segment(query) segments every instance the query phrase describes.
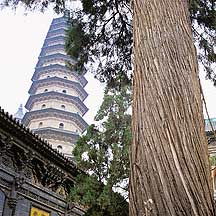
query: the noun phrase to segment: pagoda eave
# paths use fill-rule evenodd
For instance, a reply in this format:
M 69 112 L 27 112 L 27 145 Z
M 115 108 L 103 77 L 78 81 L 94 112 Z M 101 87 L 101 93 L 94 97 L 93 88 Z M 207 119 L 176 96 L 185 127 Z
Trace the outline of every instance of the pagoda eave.
M 58 34 L 62 35 L 60 34 L 65 34 L 65 29 L 56 29 L 58 30 L 49 31 L 47 35 L 47 38 L 50 38 L 56 35 L 60 35 Z
M 42 110 L 38 110 L 27 112 L 22 120 L 22 122 L 23 124 L 28 125 L 31 120 L 36 119 L 51 117 L 55 117 L 61 119 L 67 119 L 75 123 L 80 128 L 82 133 L 85 131 L 88 126 L 88 125 L 85 121 L 79 114 L 70 112 L 57 109 L 53 108 L 46 108 Z
M 40 56 L 43 56 L 46 52 L 59 50 L 64 51 L 65 51 L 65 48 L 63 44 L 57 44 L 59 45 L 48 46 L 44 46 L 41 50 Z
M 68 22 L 68 18 L 64 17 L 58 17 L 60 18 L 56 18 L 52 21 L 51 26 L 58 23 L 63 22 Z
M 50 26 L 49 31 L 55 30 L 64 27 L 62 28 L 66 27 L 66 29 L 69 25 L 69 22 L 65 20 L 62 20 L 61 22 L 54 24 Z
M 82 75 L 80 75 L 76 72 L 71 70 L 67 67 L 59 64 L 54 64 L 47 66 L 37 67 L 35 68 L 35 72 L 33 76 L 32 77 L 32 81 L 33 81 L 37 80 L 40 74 L 44 73 L 48 73 L 54 71 L 59 71 L 64 72 L 70 74 L 71 74 L 77 78 L 82 86 L 83 87 L 85 87 L 88 82 L 84 76 Z
M 40 136 L 43 136 L 44 139 L 48 139 L 56 137 L 54 138 L 56 139 L 63 140 L 67 142 L 75 143 L 79 137 L 80 136 L 76 133 L 69 131 L 65 130 L 61 130 L 57 128 L 49 127 L 43 127 L 45 128 L 41 128 L 33 129 L 32 131 Z
M 80 84 L 71 80 L 67 80 L 63 78 L 57 77 L 50 77 L 43 79 L 34 81 L 31 86 L 28 93 L 31 94 L 35 94 L 37 89 L 37 88 L 42 87 L 48 87 L 48 86 L 53 84 L 54 85 L 61 85 L 62 87 L 66 87 L 75 89 L 82 99 L 83 101 L 88 96 L 87 92 L 84 90 Z
M 77 62 L 68 56 L 64 54 L 60 53 L 55 53 L 57 54 L 52 54 L 44 56 L 39 56 L 37 65 L 35 66 L 40 66 L 45 62 L 53 60 L 59 60 L 57 61 L 61 60 L 66 62 L 67 61 L 71 63 L 71 64 L 75 64 Z
M 63 42 L 64 44 L 65 40 L 65 36 L 64 36 L 60 35 L 62 36 L 57 36 L 50 38 L 45 39 L 44 46 L 46 46 L 51 43 L 58 41 L 59 42 Z
M 65 101 L 70 103 L 72 102 L 80 111 L 82 115 L 83 116 L 88 110 L 88 109 L 85 105 L 79 98 L 79 97 L 72 96 L 53 91 L 49 91 L 51 92 L 42 93 L 34 95 L 30 95 L 27 102 L 25 106 L 26 109 L 31 110 L 35 102 L 41 101 L 41 102 L 45 100 L 55 99 Z

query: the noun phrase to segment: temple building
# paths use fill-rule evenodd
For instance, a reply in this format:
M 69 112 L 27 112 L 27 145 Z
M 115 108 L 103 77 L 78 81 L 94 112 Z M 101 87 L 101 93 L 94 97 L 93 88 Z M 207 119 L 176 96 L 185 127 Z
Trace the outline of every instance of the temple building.
M 72 150 L 75 143 L 80 134 L 82 134 L 86 129 L 88 125 L 84 120 L 83 116 L 88 110 L 83 101 L 88 95 L 84 88 L 87 83 L 87 81 L 83 75 L 79 75 L 75 70 L 69 69 L 68 64 L 72 65 L 76 62 L 65 53 L 65 40 L 66 30 L 68 27 L 68 16 L 66 15 L 62 17 L 53 19 L 42 48 L 38 60 L 32 79 L 32 84 L 29 90 L 30 97 L 29 97 L 25 107 L 28 110 L 23 117 L 22 122 L 25 126 L 30 128 L 31 130 L 45 139 L 51 144 L 53 148 L 57 149 L 66 156 L 72 158 Z
M 85 213 L 85 209 L 77 204 L 70 201 L 68 196 L 70 193 L 70 188 L 76 186 L 76 176 L 83 172 L 82 170 L 78 169 L 74 162 L 70 160 L 61 153 L 55 149 L 53 149 L 49 143 L 28 129 L 17 119 L 7 113 L 0 106 L 0 216 L 81 216 Z

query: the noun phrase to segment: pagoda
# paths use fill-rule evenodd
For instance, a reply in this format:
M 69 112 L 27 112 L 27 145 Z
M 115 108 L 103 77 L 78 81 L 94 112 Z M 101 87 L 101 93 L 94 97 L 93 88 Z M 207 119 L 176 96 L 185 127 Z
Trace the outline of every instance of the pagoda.
M 32 84 L 29 90 L 30 95 L 26 103 L 25 108 L 28 110 L 21 121 L 34 132 L 49 142 L 53 148 L 57 149 L 68 157 L 72 157 L 72 150 L 77 139 L 86 129 L 88 125 L 84 120 L 83 116 L 88 110 L 83 101 L 88 95 L 84 88 L 87 83 L 87 81 L 83 75 L 79 75 L 78 73 L 67 66 L 68 64 L 72 65 L 76 62 L 65 53 L 65 41 L 66 31 L 68 28 L 68 16 L 64 15 L 63 17 L 53 19 L 42 48 L 38 60 L 32 79 Z

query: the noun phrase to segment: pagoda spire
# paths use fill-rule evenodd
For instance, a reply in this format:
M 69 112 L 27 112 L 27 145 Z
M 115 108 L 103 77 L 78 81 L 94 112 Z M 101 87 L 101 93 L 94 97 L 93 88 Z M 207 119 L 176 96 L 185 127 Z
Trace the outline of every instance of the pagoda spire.
M 21 121 L 24 115 L 23 109 L 23 105 L 21 103 L 16 113 L 13 115 L 15 119 L 19 120 L 20 121 Z

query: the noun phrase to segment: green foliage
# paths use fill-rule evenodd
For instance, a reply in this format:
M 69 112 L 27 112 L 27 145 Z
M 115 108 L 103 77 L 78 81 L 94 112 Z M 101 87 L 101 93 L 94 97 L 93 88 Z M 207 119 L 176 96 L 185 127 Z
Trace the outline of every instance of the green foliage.
M 198 46 L 199 47 L 198 52 L 198 58 L 199 62 L 203 65 L 206 72 L 206 78 L 212 80 L 215 86 L 216 84 L 216 75 L 214 72 L 214 64 L 216 61 L 215 45 L 216 45 L 215 35 L 216 27 L 216 4 L 215 6 L 216 1 L 214 0 L 191 0 L 190 3 L 190 8 L 192 24 L 192 28 L 195 42 Z
M 108 193 L 110 202 L 111 201 L 108 206 L 108 207 L 101 209 L 101 208 L 100 204 L 98 204 L 91 206 L 86 213 L 85 216 L 127 216 L 128 214 L 128 204 L 124 199 L 122 196 L 117 193 L 112 193 L 112 198 L 110 198 L 110 192 L 109 195 Z
M 117 189 L 123 191 L 127 196 L 128 192 L 129 160 L 128 151 L 131 140 L 131 116 L 127 113 L 131 103 L 130 88 L 125 86 L 120 92 L 116 92 L 113 90 L 106 89 L 105 93 L 104 100 L 95 118 L 99 122 L 99 126 L 92 125 L 87 129 L 87 133 L 79 139 L 74 149 L 73 153 L 78 166 L 90 175 L 89 176 L 81 175 L 78 177 L 76 187 L 71 189 L 71 199 L 76 202 L 78 202 L 89 208 L 89 209 L 86 215 L 128 215 L 128 204 L 120 194 L 112 190 Z
M 77 182 L 76 187 L 76 188 L 71 190 L 70 197 L 77 201 L 81 201 L 80 203 L 86 206 L 95 205 L 97 204 L 97 199 L 100 195 L 99 191 L 101 191 L 101 189 L 103 186 L 100 182 L 95 179 L 94 177 L 82 174 L 80 174 L 76 179 Z
M 82 34 L 87 38 L 86 43 L 82 43 L 81 46 L 82 51 L 79 54 L 78 65 L 83 67 L 88 66 L 94 63 L 93 71 L 98 79 L 101 81 L 106 81 L 108 86 L 112 88 L 121 88 L 121 86 L 127 85 L 132 79 L 131 67 L 132 45 L 132 12 L 130 2 L 129 0 L 81 0 L 83 9 L 78 12 L 72 20 L 72 26 L 74 20 L 83 24 L 83 30 Z M 211 79 L 216 85 L 216 76 L 213 70 L 213 66 L 216 61 L 215 46 L 216 41 L 215 39 L 216 21 L 215 0 L 190 0 L 190 15 L 195 44 L 199 47 L 198 52 L 198 60 L 203 65 L 206 72 L 206 78 Z M 73 37 L 73 33 L 68 35 L 68 39 Z M 74 57 L 73 54 L 70 56 Z
M 26 9 L 33 10 L 39 9 L 39 10 L 43 11 L 48 8 L 49 5 L 51 5 L 56 13 L 60 13 L 64 11 L 65 5 L 66 0 L 3 0 L 3 1 L 0 5 L 3 7 L 8 6 L 16 8 L 16 7 L 21 5 L 25 7 Z
M 88 56 L 79 54 L 84 52 L 84 48 L 89 41 L 85 34 L 84 35 L 83 24 L 78 22 L 77 21 L 76 23 L 74 19 L 73 24 L 68 30 L 67 29 L 66 35 L 68 35 L 67 39 L 65 42 L 65 47 L 67 51 L 68 54 L 74 58 L 77 59 L 79 58 L 79 60 L 75 66 L 71 66 L 77 71 L 80 73 L 81 73 L 85 70 L 83 66 L 84 62 L 86 62 L 87 57 Z
M 72 11 L 73 16 L 71 19 L 71 28 L 68 32 L 68 36 L 66 40 L 68 54 L 77 59 L 77 64 L 76 69 L 81 72 L 86 66 L 89 72 L 90 69 L 100 81 L 107 82 L 108 87 L 120 89 L 122 86 L 127 85 L 131 82 L 132 78 L 132 17 L 131 0 L 81 0 L 82 7 L 80 10 Z M 206 72 L 206 78 L 211 79 L 216 86 L 216 75 L 213 70 L 213 66 L 216 61 L 215 45 L 216 15 L 216 0 L 189 0 L 190 15 L 195 43 L 199 48 L 198 53 L 198 60 L 203 65 Z M 57 13 L 64 11 L 67 0 L 4 0 L 4 5 L 15 6 L 22 4 L 31 9 L 38 8 L 42 10 L 46 9 L 50 4 Z
M 84 206 L 88 209 L 85 215 L 86 216 L 116 216 L 124 216 L 128 215 L 128 204 L 123 197 L 119 194 L 112 191 L 109 186 L 103 184 L 95 179 L 94 177 L 85 175 L 81 175 L 76 178 L 77 182 L 76 187 L 71 189 L 70 198 L 71 196 L 72 200 L 78 202 Z
M 73 14 L 71 21 L 72 26 L 78 22 L 82 24 L 82 34 L 79 36 L 85 38 L 85 42 L 80 44 L 80 47 L 76 47 L 79 52 L 79 58 L 68 51 L 71 56 L 76 58 L 78 61 L 79 68 L 84 68 L 88 63 L 88 71 L 91 70 L 100 81 L 107 82 L 108 87 L 116 88 L 118 89 L 131 82 L 132 74 L 131 58 L 132 54 L 132 19 L 131 10 L 129 6 L 129 0 L 109 0 L 111 1 L 103 0 L 81 0 L 83 9 Z M 74 32 L 69 32 L 65 43 L 69 44 L 74 36 Z M 74 45 L 75 47 L 75 40 Z
M 191 18 L 192 20 L 196 20 L 198 24 L 210 29 L 211 30 L 215 30 L 216 28 L 216 20 L 215 1 L 213 0 L 190 0 L 190 6 Z
M 212 166 L 216 166 L 216 156 L 211 156 L 210 159 L 210 165 Z

